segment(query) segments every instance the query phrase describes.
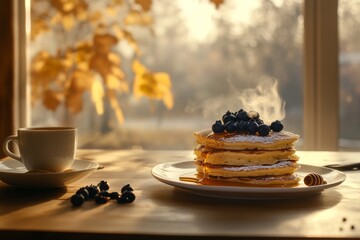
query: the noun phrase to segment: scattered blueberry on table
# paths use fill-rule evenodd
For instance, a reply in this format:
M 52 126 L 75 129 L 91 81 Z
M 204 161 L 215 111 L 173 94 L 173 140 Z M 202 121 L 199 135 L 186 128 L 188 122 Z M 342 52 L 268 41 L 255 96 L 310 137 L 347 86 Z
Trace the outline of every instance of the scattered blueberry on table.
M 99 186 L 100 191 L 107 190 L 109 190 L 109 186 L 107 182 L 107 181 L 102 180 L 102 182 L 101 180 L 98 184 L 98 188 Z
M 74 195 L 71 196 L 70 199 L 71 204 L 75 207 L 81 206 L 84 202 L 94 198 L 96 204 L 104 204 L 111 200 L 116 200 L 120 204 L 124 204 L 131 203 L 135 200 L 136 196 L 133 192 L 133 188 L 128 184 L 124 185 L 121 189 L 121 193 L 115 192 L 109 192 L 110 186 L 106 181 L 102 180 L 96 185 L 92 185 L 79 188 Z
M 83 196 L 79 194 L 73 194 L 75 195 L 71 196 L 70 200 L 73 206 L 81 206 L 84 202 L 85 201 Z

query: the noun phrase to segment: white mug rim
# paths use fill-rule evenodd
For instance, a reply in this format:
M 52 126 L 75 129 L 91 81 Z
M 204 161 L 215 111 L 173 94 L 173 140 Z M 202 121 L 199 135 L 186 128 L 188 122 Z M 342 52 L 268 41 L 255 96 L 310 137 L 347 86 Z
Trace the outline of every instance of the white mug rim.
M 19 128 L 18 131 L 21 132 L 54 132 L 69 131 L 73 131 L 77 129 L 78 128 L 72 127 L 25 127 L 23 128 Z

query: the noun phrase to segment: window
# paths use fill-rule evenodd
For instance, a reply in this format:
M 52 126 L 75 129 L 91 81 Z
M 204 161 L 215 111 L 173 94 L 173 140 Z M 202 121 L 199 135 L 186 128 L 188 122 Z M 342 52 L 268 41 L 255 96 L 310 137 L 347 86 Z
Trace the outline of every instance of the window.
M 116 96 L 125 118 L 123 125 L 118 123 L 116 114 L 109 103 L 104 102 L 104 111 L 102 115 L 96 114 L 96 106 L 92 103 L 90 91 L 85 91 L 77 97 L 81 100 L 81 111 L 74 114 L 61 100 L 61 96 L 51 95 L 44 89 L 36 93 L 31 109 L 31 125 L 76 125 L 80 131 L 80 147 L 109 148 L 182 149 L 193 148 L 194 141 L 191 133 L 198 129 L 207 128 L 227 110 L 237 111 L 240 107 L 258 109 L 268 121 L 285 118 L 285 125 L 288 130 L 302 134 L 303 36 L 303 24 L 302 1 L 240 1 L 228 0 L 217 7 L 213 2 L 185 0 L 176 1 L 158 0 L 153 2 L 150 11 L 146 12 L 141 21 L 155 21 L 149 26 L 120 25 L 129 31 L 143 53 L 139 59 L 143 65 L 155 72 L 167 72 L 171 78 L 171 92 L 174 104 L 172 108 L 167 108 L 163 101 L 155 101 L 144 97 L 137 99 L 131 91 L 134 84 L 133 61 L 137 56 L 130 41 L 118 40 L 112 49 L 121 57 L 121 67 L 124 71 L 130 92 Z M 63 13 L 62 17 L 67 16 L 65 6 L 51 6 L 48 1 L 37 0 L 32 2 L 32 39 L 30 47 L 30 65 L 36 68 L 36 57 L 41 57 L 40 52 L 46 51 L 42 57 L 53 57 L 80 42 L 90 40 L 96 27 L 86 23 L 81 24 L 65 18 L 57 25 L 45 25 L 50 20 L 60 22 L 57 10 Z M 117 1 L 89 1 L 78 1 L 84 5 L 66 7 L 74 10 L 74 16 L 81 16 L 83 10 L 95 16 L 99 8 L 107 14 L 105 21 L 122 20 L 126 18 L 126 4 L 121 6 L 125 1 L 118 1 L 120 5 L 109 7 Z M 40 81 L 48 81 L 53 72 L 45 72 L 45 75 L 32 75 L 31 83 L 44 86 Z M 55 80 L 47 87 L 56 92 Z M 277 109 L 269 115 L 264 106 Z M 135 4 L 130 7 L 138 10 L 145 6 Z M 269 97 L 265 99 L 258 97 L 259 91 Z M 74 100 L 72 107 L 79 107 L 80 101 Z M 65 81 L 63 76 L 59 76 L 56 81 Z M 118 11 L 115 15 L 111 15 L 111 11 Z M 110 34 L 116 35 L 111 28 Z M 256 98 L 258 105 L 253 105 Z M 133 21 L 140 20 L 133 17 Z M 143 3 L 147 1 L 137 1 Z

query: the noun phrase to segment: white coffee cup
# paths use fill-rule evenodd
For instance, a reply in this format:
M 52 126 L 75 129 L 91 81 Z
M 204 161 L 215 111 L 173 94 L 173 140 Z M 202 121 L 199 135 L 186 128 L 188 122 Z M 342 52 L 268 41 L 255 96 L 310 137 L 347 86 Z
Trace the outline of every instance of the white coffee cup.
M 17 135 L 8 136 L 3 143 L 3 150 L 6 155 L 23 163 L 28 171 L 39 170 L 54 172 L 62 172 L 70 168 L 74 161 L 77 145 L 77 129 L 70 127 L 44 127 L 40 128 L 20 128 Z M 14 142 L 18 145 L 20 156 L 9 150 L 9 142 Z

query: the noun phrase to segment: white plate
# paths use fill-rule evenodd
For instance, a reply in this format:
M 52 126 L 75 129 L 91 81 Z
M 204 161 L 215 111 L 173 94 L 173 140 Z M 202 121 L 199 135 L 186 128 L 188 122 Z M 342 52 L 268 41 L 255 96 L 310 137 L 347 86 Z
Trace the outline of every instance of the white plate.
M 70 170 L 59 173 L 29 173 L 26 169 L 23 164 L 16 160 L 8 158 L 6 158 L 0 161 L 0 180 L 10 185 L 18 187 L 33 188 L 57 188 L 64 187 L 69 184 L 79 180 L 88 176 L 98 168 L 99 164 L 97 163 L 85 160 L 75 160 Z
M 180 176 L 195 176 L 196 172 L 193 161 L 183 161 L 181 162 L 174 162 L 159 164 L 152 169 L 152 174 L 155 178 L 164 183 L 195 194 L 215 197 L 245 199 L 268 199 L 291 198 L 297 198 L 319 193 L 324 190 L 341 184 L 346 178 L 345 174 L 339 171 L 327 168 L 301 164 L 301 168 L 297 171 L 297 175 L 301 178 L 299 185 L 292 187 L 254 187 L 232 186 L 222 186 L 202 185 L 198 183 L 179 180 Z M 306 186 L 303 182 L 303 178 L 310 173 L 317 173 L 323 176 L 324 180 L 328 183 L 322 185 L 314 186 Z

